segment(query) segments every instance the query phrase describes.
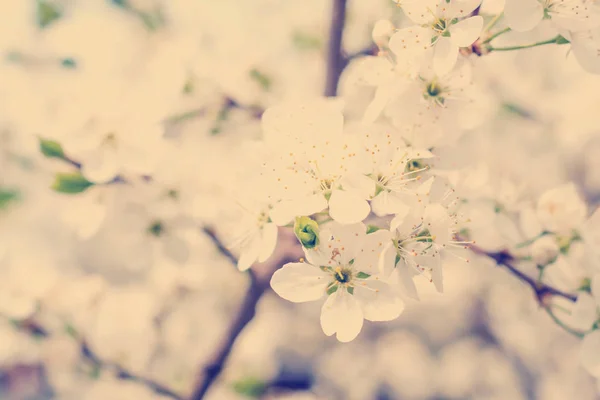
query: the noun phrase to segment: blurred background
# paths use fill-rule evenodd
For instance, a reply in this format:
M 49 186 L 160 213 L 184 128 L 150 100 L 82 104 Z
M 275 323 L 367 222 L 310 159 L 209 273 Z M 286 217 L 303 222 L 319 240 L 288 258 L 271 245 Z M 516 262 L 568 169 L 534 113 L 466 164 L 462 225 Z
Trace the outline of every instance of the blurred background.
M 326 57 L 333 2 L 324 0 L 2 0 L 0 18 L 0 398 L 13 400 L 72 399 L 82 400 L 187 399 L 191 394 L 221 348 L 255 278 L 237 270 L 229 255 L 202 226 L 221 226 L 236 220 L 224 196 L 246 174 L 252 174 L 254 152 L 247 142 L 260 137 L 260 116 L 266 108 L 281 101 L 322 95 L 326 78 Z M 450 258 L 445 265 L 445 294 L 439 295 L 426 281 L 418 282 L 422 301 L 412 301 L 399 319 L 385 324 L 367 323 L 358 339 L 346 345 L 324 335 L 319 324 L 320 304 L 290 304 L 267 289 L 257 295 L 256 315 L 241 333 L 220 375 L 204 399 L 266 399 L 440 399 L 557 400 L 598 398 L 596 382 L 578 365 L 579 340 L 560 329 L 537 304 L 531 290 L 490 260 L 471 255 L 468 262 Z M 473 120 L 482 120 L 448 149 L 440 149 L 448 166 L 475 170 L 483 166 L 494 176 L 508 176 L 519 190 L 498 189 L 494 196 L 510 204 L 534 199 L 545 190 L 570 179 L 576 183 L 592 209 L 600 197 L 600 78 L 585 73 L 563 49 L 544 47 L 516 53 L 492 54 L 472 60 L 485 98 L 473 112 Z M 346 55 L 375 54 L 371 33 L 376 20 L 390 19 L 397 27 L 407 23 L 401 11 L 392 0 L 348 0 L 342 50 Z M 359 87 L 351 77 L 352 59 L 340 80 L 339 95 L 348 103 L 347 118 L 359 118 L 372 96 L 372 88 Z M 86 177 L 118 176 L 118 181 L 81 190 L 87 183 L 77 181 L 71 194 L 56 190 L 56 174 L 80 169 L 83 160 Z M 482 247 L 499 249 L 510 241 L 501 230 L 482 233 Z M 95 151 L 117 140 L 123 150 L 109 162 Z M 479 12 L 493 15 L 503 4 L 485 0 Z M 280 262 L 292 241 L 284 235 L 274 262 Z M 544 29 L 528 36 L 503 36 L 507 43 L 544 36 Z M 481 228 L 473 216 L 473 232 Z

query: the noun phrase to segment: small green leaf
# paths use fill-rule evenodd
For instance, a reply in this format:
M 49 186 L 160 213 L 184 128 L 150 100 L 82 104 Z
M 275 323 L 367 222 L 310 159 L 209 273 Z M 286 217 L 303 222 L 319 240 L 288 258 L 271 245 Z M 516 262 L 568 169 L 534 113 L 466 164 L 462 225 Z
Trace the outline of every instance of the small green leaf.
M 47 0 L 37 0 L 37 16 L 38 24 L 42 29 L 45 28 L 58 19 L 62 16 L 62 12 L 58 6 Z
M 334 293 L 338 290 L 338 285 L 336 284 L 334 285 L 329 287 L 326 292 L 328 296 Z
M 64 152 L 61 145 L 57 142 L 52 140 L 47 139 L 39 138 L 39 148 L 43 155 L 49 158 L 57 158 L 64 159 Z
M 0 210 L 6 207 L 11 203 L 19 200 L 19 192 L 15 190 L 0 187 Z
M 367 230 L 367 234 L 373 233 L 381 229 L 381 228 L 374 225 L 368 225 Z
M 79 171 L 74 173 L 58 173 L 55 178 L 55 180 L 51 188 L 56 191 L 60 193 L 71 194 L 75 194 L 83 192 L 95 184 L 86 179 Z
M 117 6 L 125 8 L 129 7 L 127 0 L 111 0 L 112 3 Z
M 320 38 L 316 36 L 312 36 L 306 33 L 299 31 L 297 31 L 292 34 L 292 41 L 295 47 L 301 50 L 316 50 L 322 48 L 322 42 Z
M 233 383 L 232 387 L 235 392 L 242 395 L 252 398 L 259 398 L 265 393 L 267 388 L 267 384 L 263 381 L 253 377 L 249 377 L 240 380 Z
M 363 272 L 359 272 L 356 274 L 356 278 L 359 279 L 366 279 L 370 277 L 372 275 Z
M 556 40 L 556 43 L 560 45 L 561 44 L 566 44 L 570 43 L 570 41 L 561 35 L 558 35 L 555 40 Z
M 250 77 L 259 84 L 264 91 L 269 91 L 272 85 L 272 82 L 270 78 L 266 75 L 254 67 L 249 73 Z
M 348 288 L 347 286 L 347 292 L 353 295 L 354 293 L 354 287 L 349 286 Z

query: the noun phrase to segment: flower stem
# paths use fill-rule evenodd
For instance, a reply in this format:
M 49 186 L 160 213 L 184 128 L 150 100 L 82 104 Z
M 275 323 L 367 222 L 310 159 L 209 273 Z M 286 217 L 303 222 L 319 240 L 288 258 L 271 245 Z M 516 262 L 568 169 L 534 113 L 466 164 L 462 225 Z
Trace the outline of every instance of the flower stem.
M 505 12 L 501 12 L 491 19 L 489 23 L 484 27 L 483 32 L 487 32 L 492 29 L 503 16 Z
M 482 42 L 485 44 L 489 43 L 490 42 L 496 38 L 506 33 L 511 31 L 511 28 L 507 27 L 507 28 L 497 32 Z
M 547 40 L 534 43 L 526 45 L 513 46 L 505 47 L 493 47 L 491 46 L 487 49 L 490 51 L 508 51 L 524 49 L 545 45 L 550 44 L 556 44 L 560 43 L 560 44 L 564 43 L 561 36 L 559 35 L 555 37 Z
M 546 312 L 555 323 L 562 328 L 567 332 L 579 338 L 583 338 L 585 336 L 583 333 L 579 332 L 568 326 L 561 320 L 559 319 L 549 306 L 543 307 Z

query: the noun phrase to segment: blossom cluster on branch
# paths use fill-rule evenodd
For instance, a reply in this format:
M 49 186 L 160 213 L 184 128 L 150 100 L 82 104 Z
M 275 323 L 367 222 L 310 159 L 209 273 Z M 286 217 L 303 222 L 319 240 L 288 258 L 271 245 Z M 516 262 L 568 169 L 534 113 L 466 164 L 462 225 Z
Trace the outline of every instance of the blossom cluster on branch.
M 201 399 L 210 394 L 233 396 L 218 380 L 241 372 L 226 369 L 232 358 L 241 371 L 264 362 L 264 374 L 273 378 L 275 366 L 267 362 L 287 336 L 318 341 L 334 336 L 340 342 L 362 343 L 380 329 L 390 337 L 426 292 L 444 293 L 458 264 L 474 275 L 494 264 L 530 287 L 530 302 L 544 311 L 555 325 L 581 340 L 579 362 L 595 378 L 600 379 L 600 181 L 598 121 L 600 58 L 600 1 L 592 0 L 385 0 L 376 8 L 368 2 L 333 1 L 333 12 L 315 20 L 313 13 L 323 1 L 312 0 L 305 11 L 270 0 L 255 3 L 140 0 L 39 0 L 16 4 L 0 28 L 0 45 L 5 55 L 0 82 L 0 223 L 0 262 L 4 277 L 0 296 L 1 332 L 17 350 L 0 353 L 2 360 L 38 361 L 48 367 L 48 381 L 61 398 L 146 398 Z M 270 289 L 279 297 L 276 308 L 282 332 L 257 335 L 266 355 L 256 354 L 256 345 L 239 345 L 248 326 L 262 318 L 260 301 L 270 302 Z M 258 397 L 278 390 L 278 381 L 251 382 L 236 380 L 234 392 Z M 291 303 L 316 304 L 316 313 L 283 315 Z M 216 23 L 211 13 L 228 17 Z

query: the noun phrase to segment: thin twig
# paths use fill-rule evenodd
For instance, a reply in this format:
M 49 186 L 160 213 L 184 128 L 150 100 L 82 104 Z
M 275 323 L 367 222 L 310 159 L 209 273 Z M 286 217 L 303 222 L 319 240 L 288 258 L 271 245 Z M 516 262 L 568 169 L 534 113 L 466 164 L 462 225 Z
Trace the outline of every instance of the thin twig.
M 82 357 L 90 362 L 98 369 L 110 369 L 115 371 L 118 379 L 129 380 L 138 383 L 147 387 L 158 394 L 169 397 L 175 400 L 184 400 L 185 398 L 169 388 L 151 379 L 136 374 L 113 362 L 104 360 L 95 353 L 93 351 L 82 338 L 75 334 L 74 339 L 80 343 L 80 352 Z M 14 326 L 21 331 L 41 339 L 48 339 L 52 334 L 32 318 L 21 321 L 14 321 Z
M 546 306 L 546 298 L 549 296 L 554 296 L 561 297 L 570 301 L 574 302 L 578 299 L 576 295 L 570 294 L 538 281 L 521 271 L 513 265 L 514 258 L 507 251 L 493 252 L 486 251 L 475 245 L 470 245 L 470 250 L 477 254 L 489 257 L 495 261 L 497 265 L 500 265 L 504 267 L 520 280 L 529 285 L 534 292 L 538 301 L 542 305 Z
M 326 77 L 325 89 L 324 94 L 329 97 L 336 96 L 339 79 L 343 69 L 345 62 L 342 52 L 342 40 L 345 23 L 346 13 L 346 4 L 347 0 L 333 0 L 332 19 L 330 28 L 328 50 L 327 54 Z

